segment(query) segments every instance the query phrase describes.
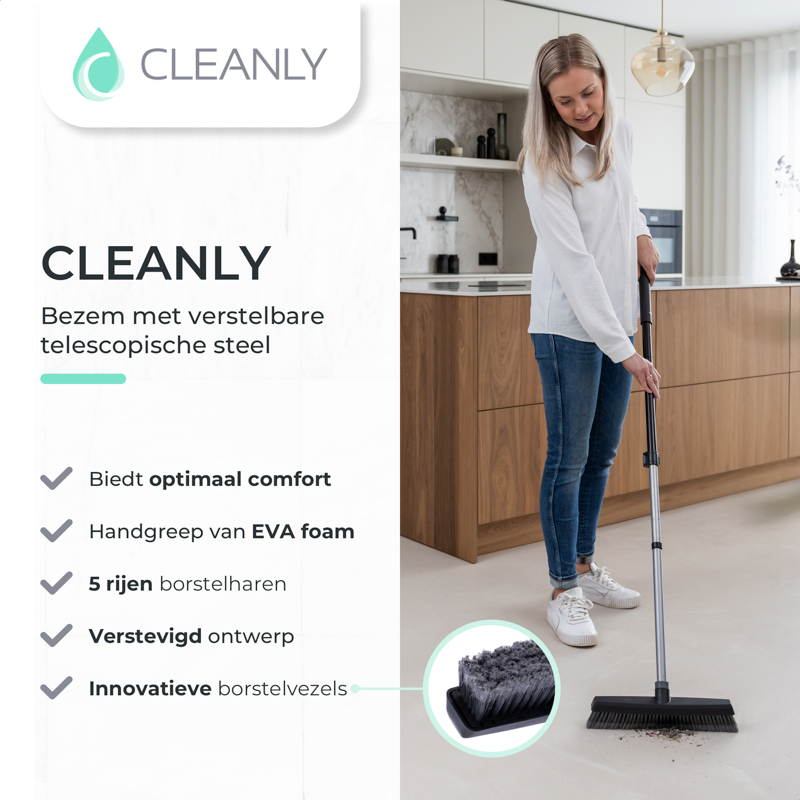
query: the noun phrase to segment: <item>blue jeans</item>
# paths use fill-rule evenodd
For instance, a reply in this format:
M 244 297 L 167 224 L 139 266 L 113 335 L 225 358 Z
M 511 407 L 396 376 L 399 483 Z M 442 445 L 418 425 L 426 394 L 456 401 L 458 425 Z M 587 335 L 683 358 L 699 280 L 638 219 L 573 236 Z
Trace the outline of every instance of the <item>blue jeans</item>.
M 614 364 L 593 342 L 584 342 L 553 334 L 531 334 L 543 388 L 548 442 L 540 494 L 540 517 L 548 559 L 551 585 L 565 589 L 577 586 L 576 562 L 589 563 L 594 553 L 596 529 L 610 469 L 617 452 L 630 397 L 632 377 L 621 363 Z

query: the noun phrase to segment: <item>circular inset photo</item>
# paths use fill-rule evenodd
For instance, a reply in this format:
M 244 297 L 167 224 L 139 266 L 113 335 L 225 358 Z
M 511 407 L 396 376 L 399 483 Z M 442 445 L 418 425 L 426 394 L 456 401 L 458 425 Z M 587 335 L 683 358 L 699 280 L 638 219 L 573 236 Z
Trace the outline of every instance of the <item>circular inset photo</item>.
M 560 699 L 560 679 L 555 661 L 547 648 L 533 633 L 516 624 L 499 620 L 483 620 L 466 625 L 452 632 L 440 643 L 429 660 L 424 677 L 423 692 L 426 710 L 435 728 L 448 742 L 465 752 L 483 757 L 500 757 L 510 755 L 527 748 L 542 736 L 554 719 Z

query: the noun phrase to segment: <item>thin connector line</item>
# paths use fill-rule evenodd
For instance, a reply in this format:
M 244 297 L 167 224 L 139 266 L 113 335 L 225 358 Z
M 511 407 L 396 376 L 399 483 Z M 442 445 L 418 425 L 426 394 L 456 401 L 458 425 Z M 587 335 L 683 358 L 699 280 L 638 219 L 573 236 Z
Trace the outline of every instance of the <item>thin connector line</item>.
M 350 689 L 355 693 L 362 691 L 422 691 L 424 687 L 362 687 L 354 684 Z

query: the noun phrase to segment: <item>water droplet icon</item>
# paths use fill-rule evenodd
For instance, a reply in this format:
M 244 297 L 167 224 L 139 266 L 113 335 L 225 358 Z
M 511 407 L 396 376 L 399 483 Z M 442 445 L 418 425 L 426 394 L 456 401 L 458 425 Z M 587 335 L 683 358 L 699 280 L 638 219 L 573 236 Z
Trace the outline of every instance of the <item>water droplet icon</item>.
M 84 98 L 94 101 L 103 101 L 113 98 L 124 81 L 124 72 L 122 64 L 112 46 L 102 30 L 98 27 L 80 54 L 73 71 L 73 81 L 76 88 Z

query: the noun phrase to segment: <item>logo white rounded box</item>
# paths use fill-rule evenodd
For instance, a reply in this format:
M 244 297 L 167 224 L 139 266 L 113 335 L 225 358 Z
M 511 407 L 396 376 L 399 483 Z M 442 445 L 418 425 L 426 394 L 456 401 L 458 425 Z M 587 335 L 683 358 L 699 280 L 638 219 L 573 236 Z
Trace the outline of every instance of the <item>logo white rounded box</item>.
M 346 0 L 315 2 L 182 2 L 65 2 L 42 3 L 39 20 L 42 92 L 47 105 L 62 120 L 80 127 L 322 127 L 341 119 L 355 103 L 360 89 L 360 4 Z

